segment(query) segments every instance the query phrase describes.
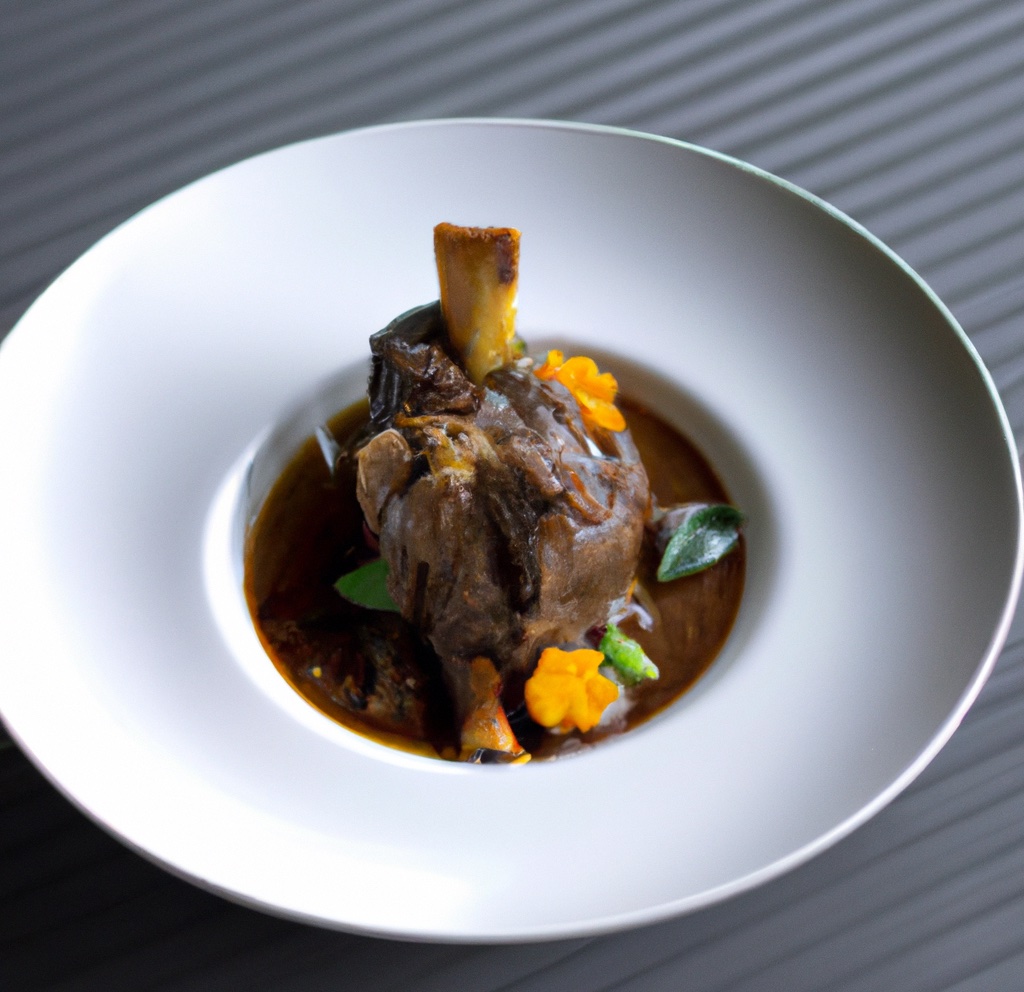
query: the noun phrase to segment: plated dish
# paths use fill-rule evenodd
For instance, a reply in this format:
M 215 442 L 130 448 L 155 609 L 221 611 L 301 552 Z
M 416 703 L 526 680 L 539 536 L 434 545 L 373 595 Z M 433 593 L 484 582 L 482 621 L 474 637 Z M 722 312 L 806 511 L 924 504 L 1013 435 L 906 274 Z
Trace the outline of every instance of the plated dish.
M 372 362 L 366 397 L 316 425 L 258 508 L 246 512 L 245 594 L 259 638 L 283 677 L 320 712 L 379 742 L 427 756 L 476 763 L 517 764 L 581 753 L 601 741 L 629 731 L 668 705 L 706 670 L 725 641 L 739 607 L 744 575 L 743 519 L 700 451 L 650 410 L 619 395 L 616 379 L 586 355 L 567 357 L 556 348 L 536 357 L 514 327 L 520 232 L 505 228 L 469 228 L 441 222 L 433 230 L 441 299 L 408 310 L 369 338 Z
M 0 608 L 9 643 L 0 670 L 0 712 L 12 733 L 59 789 L 128 844 L 188 879 L 256 907 L 345 930 L 417 939 L 525 941 L 600 932 L 662 919 L 738 893 L 811 857 L 867 819 L 911 781 L 954 731 L 995 661 L 1016 602 L 1021 569 L 1019 468 L 1009 429 L 988 375 L 948 311 L 904 264 L 848 219 L 781 181 L 707 151 L 660 138 L 589 126 L 535 122 L 451 121 L 387 126 L 304 143 L 237 164 L 160 201 L 105 238 L 48 289 L 0 347 L 0 454 L 12 483 L 0 495 Z M 733 631 L 713 666 L 688 694 L 637 729 L 574 759 L 495 769 L 411 755 L 352 733 L 309 706 L 269 664 L 244 602 L 241 531 L 302 440 L 366 389 L 366 337 L 413 304 L 436 297 L 435 268 L 421 233 L 445 217 L 480 226 L 505 222 L 525 232 L 519 326 L 533 347 L 586 354 L 703 451 L 746 516 L 746 588 Z M 515 161 L 518 182 L 495 188 L 489 162 Z M 608 837 L 641 837 L 607 859 Z

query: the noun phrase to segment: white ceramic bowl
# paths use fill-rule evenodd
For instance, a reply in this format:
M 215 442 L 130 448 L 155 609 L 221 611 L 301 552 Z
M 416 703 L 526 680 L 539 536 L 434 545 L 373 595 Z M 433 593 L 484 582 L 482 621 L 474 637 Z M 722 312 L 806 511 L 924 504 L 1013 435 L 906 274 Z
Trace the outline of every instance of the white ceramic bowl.
M 158 202 L 103 239 L 45 292 L 0 348 L 0 614 L 6 641 L 0 668 L 0 705 L 6 725 L 58 788 L 125 842 L 184 877 L 255 907 L 348 930 L 421 939 L 522 940 L 594 933 L 655 920 L 727 897 L 801 862 L 855 828 L 904 787 L 948 739 L 990 671 L 1013 613 L 1021 572 L 1019 468 L 1009 428 L 990 379 L 950 313 L 901 261 L 847 218 L 786 183 L 718 155 L 670 140 L 598 127 L 535 122 L 441 121 L 368 129 L 292 146 L 228 168 Z M 477 768 L 421 759 L 376 745 L 334 726 L 287 689 L 259 651 L 241 605 L 232 533 L 254 440 L 331 375 L 346 398 L 365 375 L 368 336 L 401 311 L 437 296 L 430 231 L 437 221 L 515 226 L 523 230 L 519 328 L 529 340 L 559 339 L 601 356 L 623 382 L 699 441 L 748 515 L 748 585 L 736 628 L 717 662 L 696 688 L 649 725 L 576 759 L 517 768 Z

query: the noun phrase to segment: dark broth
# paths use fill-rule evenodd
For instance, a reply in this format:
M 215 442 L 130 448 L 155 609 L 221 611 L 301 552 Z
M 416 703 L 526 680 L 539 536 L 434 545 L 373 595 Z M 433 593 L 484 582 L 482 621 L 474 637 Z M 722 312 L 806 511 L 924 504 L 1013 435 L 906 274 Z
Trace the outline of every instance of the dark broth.
M 308 438 L 272 489 L 249 536 L 245 557 L 245 592 L 259 636 L 278 670 L 310 703 L 346 727 L 387 744 L 424 754 L 454 757 L 458 752 L 458 734 L 436 656 L 398 615 L 366 610 L 349 604 L 332 587 L 337 578 L 374 557 L 355 495 L 355 468 L 353 459 L 341 458 L 332 475 L 315 437 Z M 620 625 L 660 667 L 660 678 L 628 691 L 633 704 L 623 721 L 582 734 L 558 735 L 539 729 L 521 710 L 510 715 L 518 737 L 535 758 L 553 757 L 633 728 L 671 703 L 703 674 L 720 650 L 736 618 L 744 585 L 745 549 L 743 540 L 735 551 L 709 570 L 668 583 L 656 582 L 654 555 L 645 554 L 637 577 L 654 605 L 655 625 L 643 631 L 634 617 Z M 726 491 L 698 449 L 658 417 L 627 398 L 619 399 L 660 506 L 689 502 L 729 502 Z M 368 409 L 365 400 L 336 415 L 327 426 L 343 448 L 367 423 Z

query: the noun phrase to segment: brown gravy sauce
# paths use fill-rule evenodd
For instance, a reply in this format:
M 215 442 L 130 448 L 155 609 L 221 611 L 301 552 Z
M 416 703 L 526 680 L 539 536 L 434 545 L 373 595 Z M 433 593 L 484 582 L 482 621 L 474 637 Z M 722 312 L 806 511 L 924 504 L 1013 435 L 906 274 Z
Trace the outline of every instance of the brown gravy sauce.
M 355 460 L 342 458 L 332 476 L 315 437 L 308 438 L 274 485 L 249 535 L 245 551 L 245 595 L 261 641 L 280 673 L 313 706 L 353 731 L 406 751 L 451 758 L 458 754 L 458 735 L 436 656 L 397 614 L 369 611 L 348 603 L 332 587 L 337 578 L 376 556 L 364 538 L 363 515 L 355 497 Z M 656 582 L 654 554 L 645 554 L 637 577 L 653 603 L 654 627 L 645 631 L 632 616 L 620 625 L 624 632 L 638 641 L 660 670 L 660 678 L 627 691 L 634 705 L 620 722 L 582 734 L 558 735 L 540 729 L 521 710 L 509 715 L 520 742 L 537 759 L 565 754 L 637 726 L 674 701 L 704 673 L 722 648 L 736 618 L 744 585 L 745 545 L 739 547 L 711 569 L 667 583 Z M 662 507 L 685 502 L 729 502 L 728 494 L 698 448 L 654 414 L 627 398 L 619 400 L 647 471 L 653 493 Z M 368 421 L 368 404 L 363 401 L 337 414 L 327 425 L 343 449 Z M 387 657 L 387 664 L 378 666 L 367 659 Z

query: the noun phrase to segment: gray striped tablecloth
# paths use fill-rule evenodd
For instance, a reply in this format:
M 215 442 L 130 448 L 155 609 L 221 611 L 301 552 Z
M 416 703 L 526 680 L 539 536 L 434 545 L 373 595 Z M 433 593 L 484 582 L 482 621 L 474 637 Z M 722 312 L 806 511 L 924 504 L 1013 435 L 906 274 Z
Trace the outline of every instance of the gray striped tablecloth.
M 610 123 L 676 136 L 746 159 L 831 200 L 895 248 L 932 284 L 970 334 L 994 374 L 1019 438 L 1024 425 L 1024 5 L 1013 0 L 575 0 L 0 0 L 0 334 L 6 331 L 47 283 L 98 237 L 151 200 L 213 169 L 288 141 L 370 123 L 436 116 L 528 116 Z M 540 945 L 473 947 L 398 944 L 313 929 L 243 909 L 176 880 L 124 849 L 76 812 L 4 738 L 0 763 L 0 989 L 504 990 L 774 990 L 1018 992 L 1024 987 L 1024 629 L 1017 623 L 989 685 L 947 748 L 906 793 L 852 836 L 802 868 L 756 891 L 691 916 L 620 935 Z

